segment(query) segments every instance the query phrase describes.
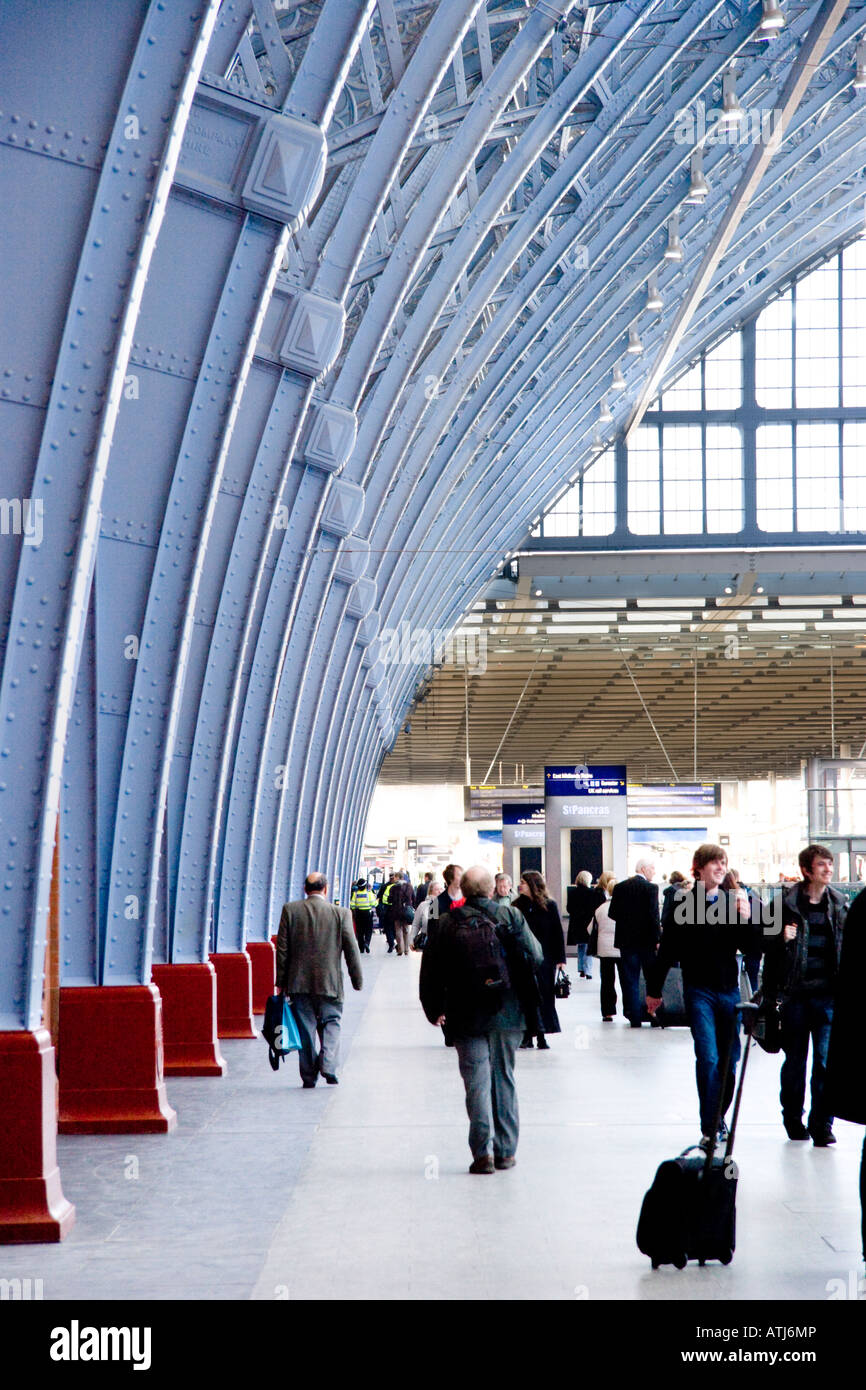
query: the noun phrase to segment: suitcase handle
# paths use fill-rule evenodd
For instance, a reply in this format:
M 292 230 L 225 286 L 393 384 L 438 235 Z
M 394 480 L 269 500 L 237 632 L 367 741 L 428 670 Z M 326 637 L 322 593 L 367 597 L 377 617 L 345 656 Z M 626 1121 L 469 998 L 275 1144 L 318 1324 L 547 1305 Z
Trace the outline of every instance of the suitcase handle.
M 734 1007 L 734 1023 L 726 1052 L 724 1065 L 721 1074 L 721 1081 L 718 1106 L 711 1143 L 706 1152 L 706 1158 L 702 1175 L 709 1173 L 716 1150 L 716 1138 L 722 1119 L 725 1081 L 729 1073 L 735 1039 L 738 1033 L 739 1015 L 758 1012 L 758 1006 L 750 1002 L 738 1002 Z M 731 1157 L 742 1095 L 751 1040 L 747 1031 L 744 1039 L 743 1058 L 735 1093 L 733 1114 L 724 1153 L 725 1161 Z

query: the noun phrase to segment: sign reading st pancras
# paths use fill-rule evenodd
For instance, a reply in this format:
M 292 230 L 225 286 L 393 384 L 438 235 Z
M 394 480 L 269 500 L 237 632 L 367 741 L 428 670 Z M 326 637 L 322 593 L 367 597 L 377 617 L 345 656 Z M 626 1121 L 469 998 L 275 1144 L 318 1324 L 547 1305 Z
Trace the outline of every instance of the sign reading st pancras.
M 626 778 L 627 770 L 625 765 L 582 765 L 545 767 L 545 796 L 578 796 L 597 797 L 626 796 Z

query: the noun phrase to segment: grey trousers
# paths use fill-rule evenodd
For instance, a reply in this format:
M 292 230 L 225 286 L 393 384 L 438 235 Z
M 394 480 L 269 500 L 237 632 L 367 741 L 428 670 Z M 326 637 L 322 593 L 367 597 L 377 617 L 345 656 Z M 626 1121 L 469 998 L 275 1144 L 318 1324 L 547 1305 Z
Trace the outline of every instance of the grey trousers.
M 320 1066 L 323 1074 L 336 1074 L 339 1058 L 339 1037 L 343 1004 L 339 1000 L 317 995 L 292 994 L 292 1005 L 302 1041 L 302 1051 L 298 1054 L 301 1080 L 316 1082 Z M 321 1054 L 317 1048 L 317 1035 L 321 1036 Z
M 396 941 L 397 953 L 400 955 L 408 954 L 409 950 L 409 935 L 412 925 L 401 922 L 395 922 L 394 929 Z
M 514 1156 L 519 1134 L 519 1116 L 514 1074 L 515 1053 L 523 1036 L 523 1030 L 493 1030 L 487 1035 L 455 1040 L 460 1072 L 464 1082 L 467 1112 L 470 1120 L 469 1145 L 474 1159 L 489 1153 L 492 1141 L 494 1157 Z

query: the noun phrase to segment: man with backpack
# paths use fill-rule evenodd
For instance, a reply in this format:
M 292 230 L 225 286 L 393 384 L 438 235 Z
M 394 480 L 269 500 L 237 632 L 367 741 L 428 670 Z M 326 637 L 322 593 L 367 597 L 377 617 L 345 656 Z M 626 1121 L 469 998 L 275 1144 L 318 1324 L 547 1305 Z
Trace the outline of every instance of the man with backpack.
M 422 957 L 419 997 L 429 1023 L 443 1026 L 447 1040 L 456 1045 L 469 1118 L 470 1174 L 486 1174 L 515 1166 L 519 1121 L 514 1074 L 515 1054 L 525 1030 L 527 1014 L 537 996 L 535 970 L 542 962 L 542 950 L 518 909 L 493 901 L 494 881 L 489 871 L 481 865 L 465 870 L 459 883 L 465 901 L 440 917 L 436 934 L 431 936 Z

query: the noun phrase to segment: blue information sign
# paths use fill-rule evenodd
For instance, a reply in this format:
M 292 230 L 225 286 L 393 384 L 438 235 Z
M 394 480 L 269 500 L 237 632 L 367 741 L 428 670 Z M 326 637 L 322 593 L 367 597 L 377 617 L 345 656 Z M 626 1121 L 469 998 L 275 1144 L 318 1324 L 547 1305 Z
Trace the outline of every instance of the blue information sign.
M 626 795 L 626 765 L 573 765 L 565 767 L 545 767 L 545 796 L 575 796 L 602 797 Z
M 533 802 L 531 803 L 503 803 L 502 812 L 503 825 L 530 825 L 535 824 L 543 826 L 545 819 L 544 803 Z

